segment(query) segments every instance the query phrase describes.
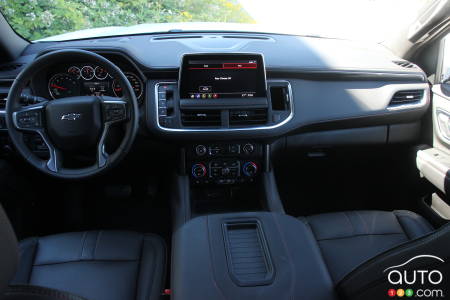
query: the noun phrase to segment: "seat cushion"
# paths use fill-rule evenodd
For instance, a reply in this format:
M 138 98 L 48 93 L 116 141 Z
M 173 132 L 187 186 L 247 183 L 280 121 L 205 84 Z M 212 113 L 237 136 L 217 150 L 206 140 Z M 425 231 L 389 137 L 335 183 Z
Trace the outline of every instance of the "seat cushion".
M 432 227 L 424 218 L 410 211 L 396 211 L 392 212 L 378 211 L 347 211 L 349 212 L 330 213 L 317 215 L 306 217 L 306 221 L 310 226 L 313 233 L 320 247 L 324 260 L 335 283 L 339 282 L 348 273 L 361 264 L 379 254 L 407 241 L 415 239 L 434 231 Z
M 37 238 L 28 238 L 20 243 L 20 261 L 18 270 L 12 284 L 27 284 L 51 288 L 72 293 L 91 300 L 149 300 L 158 299 L 162 291 L 165 274 L 165 246 L 162 239 L 154 235 L 120 231 L 90 231 L 86 232 L 67 233 Z

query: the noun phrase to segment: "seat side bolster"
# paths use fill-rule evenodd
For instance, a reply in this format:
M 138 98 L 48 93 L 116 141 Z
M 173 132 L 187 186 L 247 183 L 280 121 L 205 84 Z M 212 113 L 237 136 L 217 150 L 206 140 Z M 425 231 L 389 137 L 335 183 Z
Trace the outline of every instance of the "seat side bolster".
M 383 299 L 387 297 L 386 293 L 388 289 L 397 287 L 389 283 L 386 270 L 392 267 L 399 266 L 409 261 L 407 268 L 411 270 L 424 269 L 431 268 L 440 270 L 444 273 L 444 277 L 450 273 L 450 266 L 449 262 L 450 256 L 450 245 L 447 240 L 450 240 L 450 224 L 447 224 L 438 230 L 422 237 L 400 245 L 381 254 L 374 257 L 361 265 L 347 275 L 337 284 L 336 289 L 339 295 L 343 299 L 351 300 L 362 299 L 368 300 L 375 299 Z M 433 256 L 441 258 L 446 263 L 441 263 L 428 256 Z M 417 259 L 412 259 L 424 255 L 428 257 Z
M 405 232 L 409 239 L 415 239 L 431 232 L 435 229 L 421 216 L 412 212 L 403 210 L 395 210 L 394 214 Z
M 136 300 L 153 300 L 160 299 L 161 294 L 164 287 L 166 275 L 165 273 L 166 267 L 166 248 L 164 240 L 159 236 L 152 234 L 145 234 L 143 237 L 140 261 L 140 267 L 138 277 L 136 296 Z
M 19 247 L 20 259 L 19 266 L 14 277 L 11 282 L 11 284 L 16 285 L 24 285 L 29 284 L 32 271 L 36 254 L 38 250 L 39 240 L 37 237 L 32 237 L 21 241 Z

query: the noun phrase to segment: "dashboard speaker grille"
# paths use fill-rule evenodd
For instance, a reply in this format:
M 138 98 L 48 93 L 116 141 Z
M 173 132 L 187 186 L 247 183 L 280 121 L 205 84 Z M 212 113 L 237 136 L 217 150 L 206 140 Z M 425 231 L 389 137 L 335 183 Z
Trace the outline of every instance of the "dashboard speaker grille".
M 250 110 L 230 110 L 230 120 L 229 118 L 230 125 L 251 125 L 266 124 L 267 122 L 268 115 L 267 114 L 267 109 L 252 109 Z
M 420 101 L 423 98 L 424 94 L 424 90 L 406 90 L 404 91 L 399 91 L 395 93 L 391 100 L 390 105 L 395 105 L 408 104 Z
M 181 113 L 181 118 L 183 126 L 221 126 L 221 110 L 183 110 Z

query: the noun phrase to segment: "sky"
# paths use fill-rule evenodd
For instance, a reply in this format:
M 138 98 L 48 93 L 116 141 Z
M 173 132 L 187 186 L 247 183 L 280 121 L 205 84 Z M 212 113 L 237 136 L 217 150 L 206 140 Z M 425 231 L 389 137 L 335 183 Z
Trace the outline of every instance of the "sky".
M 296 33 L 315 34 L 333 37 L 380 42 L 386 39 L 393 34 L 400 24 L 409 23 L 415 19 L 420 8 L 432 0 L 308 0 L 239 0 L 240 3 L 258 24 L 269 26 L 278 32 L 288 28 Z

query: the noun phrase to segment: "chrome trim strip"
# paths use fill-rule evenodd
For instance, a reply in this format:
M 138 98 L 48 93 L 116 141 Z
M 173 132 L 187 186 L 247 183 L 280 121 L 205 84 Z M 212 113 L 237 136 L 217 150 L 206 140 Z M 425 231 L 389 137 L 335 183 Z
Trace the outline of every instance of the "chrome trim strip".
M 5 128 L 0 128 L 0 131 L 8 131 L 8 129 L 6 125 L 6 111 L 4 110 L 0 110 L 0 116 L 3 116 L 5 119 Z
M 267 80 L 267 83 L 275 83 L 279 82 L 282 83 L 287 84 L 289 96 L 290 109 L 290 113 L 288 117 L 281 122 L 273 125 L 267 126 L 248 127 L 242 128 L 220 128 L 214 129 L 210 128 L 206 129 L 179 128 L 169 128 L 161 126 L 159 122 L 158 103 L 158 86 L 165 84 L 177 84 L 177 81 L 165 82 L 159 82 L 155 84 L 155 94 L 154 92 L 155 101 L 156 123 L 159 130 L 167 132 L 213 132 L 232 132 L 262 130 L 269 130 L 278 128 L 284 125 L 293 119 L 294 115 L 295 105 L 290 82 L 286 80 Z

